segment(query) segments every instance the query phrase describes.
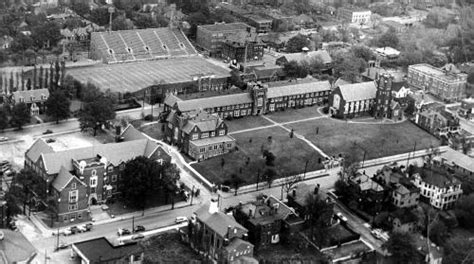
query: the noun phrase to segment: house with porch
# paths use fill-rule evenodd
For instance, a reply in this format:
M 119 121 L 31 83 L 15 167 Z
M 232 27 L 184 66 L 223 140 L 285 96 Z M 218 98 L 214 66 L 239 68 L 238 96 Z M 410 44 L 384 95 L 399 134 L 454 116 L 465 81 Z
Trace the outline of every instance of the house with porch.
M 32 116 L 38 115 L 44 113 L 46 109 L 45 103 L 49 97 L 49 90 L 45 88 L 41 89 L 38 89 L 18 91 L 12 93 L 11 99 L 13 104 L 24 103 L 26 104 Z

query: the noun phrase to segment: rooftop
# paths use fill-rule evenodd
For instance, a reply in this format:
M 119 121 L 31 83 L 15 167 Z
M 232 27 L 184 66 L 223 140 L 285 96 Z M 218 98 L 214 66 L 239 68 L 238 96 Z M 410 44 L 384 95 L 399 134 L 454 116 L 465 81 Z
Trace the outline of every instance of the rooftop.
M 418 168 L 416 169 L 416 173 L 421 176 L 422 180 L 423 181 L 429 184 L 436 186 L 440 188 L 447 188 L 453 186 L 460 185 L 461 183 L 454 177 L 447 172 L 442 169 L 437 167 L 432 167 L 434 168 Z
M 6 229 L 1 229 L 0 232 L 4 233 L 3 234 L 3 239 L 0 240 L 0 263 L 30 263 L 35 257 L 37 253 L 35 248 L 25 237 L 21 232 L 17 232 Z
M 443 159 L 449 162 L 467 170 L 471 172 L 474 172 L 474 165 L 473 158 L 470 157 L 460 152 L 454 150 L 448 147 L 446 151 L 441 153 L 440 156 Z
M 324 64 L 328 64 L 332 62 L 332 58 L 326 50 L 316 50 L 318 51 L 314 51 L 304 52 L 294 53 L 282 54 L 282 57 L 285 57 L 287 61 L 295 61 L 299 62 L 306 61 L 310 61 L 308 60 L 319 58 Z
M 226 236 L 228 232 L 228 227 L 236 228 L 247 232 L 248 230 L 237 222 L 233 217 L 224 213 L 220 211 L 216 212 L 212 214 L 209 212 L 209 208 L 210 204 L 206 204 L 197 210 L 195 213 L 198 219 L 200 220 L 222 237 Z
M 375 98 L 377 89 L 375 84 L 373 80 L 368 82 L 349 84 L 338 85 L 341 92 L 343 98 L 348 102 L 354 101 L 358 101 L 370 99 L 374 99 Z
M 391 213 L 391 214 L 393 218 L 398 218 L 402 225 L 403 224 L 410 223 L 418 221 L 418 219 L 417 215 L 412 212 L 412 210 L 404 208 L 401 208 L 397 210 Z
M 431 65 L 422 63 L 424 64 L 420 64 L 410 65 L 408 69 L 412 68 L 420 71 L 426 74 L 436 77 L 444 79 L 447 81 L 458 81 L 464 78 L 460 78 L 466 74 L 462 74 L 452 73 L 439 68 L 437 68 Z
M 251 28 L 251 26 L 241 22 L 237 22 L 235 23 L 219 23 L 208 25 L 199 25 L 198 28 L 204 29 L 209 31 L 213 31 L 217 32 L 222 31 L 230 31 L 243 30 L 247 30 L 247 28 Z
M 132 243 L 120 246 L 115 246 L 110 243 L 106 238 L 103 237 L 76 243 L 73 244 L 73 248 L 80 252 L 81 256 L 83 256 L 89 261 L 88 263 L 110 262 L 117 261 L 127 256 L 141 252 L 142 250 L 137 243 Z

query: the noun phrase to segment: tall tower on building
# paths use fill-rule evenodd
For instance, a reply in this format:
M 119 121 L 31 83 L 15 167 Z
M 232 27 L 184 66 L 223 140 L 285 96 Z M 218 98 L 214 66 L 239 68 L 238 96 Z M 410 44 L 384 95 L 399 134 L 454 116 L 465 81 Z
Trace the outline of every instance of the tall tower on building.
M 374 109 L 374 118 L 381 118 L 390 117 L 391 104 L 392 100 L 392 82 L 393 76 L 387 74 L 383 74 L 376 80 L 377 84 L 377 88 Z

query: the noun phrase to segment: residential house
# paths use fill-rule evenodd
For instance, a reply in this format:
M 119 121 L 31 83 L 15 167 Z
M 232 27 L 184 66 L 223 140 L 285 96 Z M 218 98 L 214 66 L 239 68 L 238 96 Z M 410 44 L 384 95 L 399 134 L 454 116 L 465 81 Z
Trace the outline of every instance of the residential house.
M 379 61 L 379 65 L 380 65 L 380 61 L 385 61 L 392 62 L 397 60 L 401 52 L 391 47 L 382 47 L 380 48 L 376 48 L 375 50 L 376 60 Z
M 293 18 L 293 24 L 298 28 L 310 28 L 314 27 L 315 23 L 312 17 L 306 14 L 301 14 L 301 15 L 294 17 Z
M 442 68 L 437 68 L 427 64 L 417 64 L 408 66 L 408 73 L 407 77 L 409 85 L 416 87 L 432 94 L 446 101 L 459 101 L 465 97 L 467 78 L 467 74 L 461 73 L 454 67 L 449 65 Z
M 397 84 L 393 83 L 392 86 L 392 98 L 394 98 L 394 100 L 400 99 L 404 99 L 408 97 L 408 95 L 413 94 L 413 93 L 404 82 L 403 83 L 399 83 Z
M 109 240 L 104 237 L 101 237 L 72 244 L 72 254 L 79 259 L 80 263 L 89 264 L 94 264 L 98 263 L 105 264 L 141 264 L 143 260 L 144 254 L 143 248 L 136 242 L 122 245 L 114 245 Z
M 272 244 L 276 244 L 280 242 L 281 237 L 284 232 L 290 232 L 301 226 L 304 221 L 296 215 L 295 211 L 273 197 L 265 197 L 258 197 L 256 201 L 253 201 L 243 204 L 242 203 L 235 207 L 234 214 L 236 221 L 241 224 L 249 230 L 249 241 L 258 248 L 266 247 Z
M 421 235 L 415 235 L 414 237 L 416 247 L 424 262 L 428 264 L 442 264 L 443 262 L 443 257 L 444 253 L 443 248 L 440 247 L 435 244 L 429 240 L 429 238 L 424 237 Z
M 36 175 L 46 182 L 46 194 L 54 203 L 51 209 L 55 211 L 56 221 L 66 222 L 89 219 L 88 210 L 88 205 L 104 202 L 118 192 L 118 181 L 127 161 L 139 156 L 144 156 L 159 162 L 171 160 L 169 154 L 158 144 L 144 136 L 138 139 L 133 139 L 131 135 L 139 133 L 131 133 L 136 129 L 129 125 L 122 134 L 122 139 L 127 141 L 117 143 L 103 144 L 80 148 L 63 150 L 56 150 L 41 139 L 37 139 L 25 154 L 25 168 L 34 171 Z
M 229 135 L 227 126 L 222 118 L 216 114 L 211 114 L 202 110 L 194 112 L 189 112 L 180 114 L 176 111 L 172 110 L 166 119 L 167 125 L 165 129 L 165 137 L 168 142 L 179 147 L 182 151 L 194 159 L 199 161 L 230 152 L 235 148 L 235 139 Z
M 221 47 L 221 54 L 222 58 L 226 58 L 227 60 L 236 62 L 240 63 L 255 60 L 261 60 L 264 54 L 264 44 L 258 41 L 251 41 L 239 40 L 241 41 L 226 40 Z
M 30 115 L 34 116 L 35 115 L 43 114 L 45 112 L 46 108 L 45 104 L 50 95 L 48 89 L 44 88 L 45 89 L 37 89 L 20 91 L 16 91 L 12 93 L 12 103 L 15 104 L 22 103 L 26 103 L 26 104 L 30 111 Z
M 439 155 L 439 163 L 443 166 L 447 166 L 448 170 L 453 173 L 459 176 L 463 177 L 471 178 L 474 174 L 474 163 L 472 157 L 466 155 L 460 152 L 450 149 L 452 148 L 448 148 Z
M 31 243 L 23 234 L 22 232 L 14 231 L 7 229 L 0 229 L 0 249 L 1 259 L 0 257 L 2 263 L 39 263 L 43 260 L 39 260 L 36 249 Z
M 307 78 L 288 81 L 272 82 L 262 84 L 257 82 L 248 84 L 248 92 L 209 97 L 204 97 L 196 99 L 184 100 L 173 94 L 169 94 L 165 100 L 164 112 L 167 113 L 173 109 L 181 113 L 185 113 L 204 108 L 203 110 L 209 113 L 217 113 L 221 118 L 234 117 L 242 117 L 250 115 L 260 115 L 290 108 L 321 105 L 327 102 L 332 87 L 328 81 L 319 81 L 312 78 Z
M 324 192 L 319 190 L 319 185 L 310 185 L 303 183 L 299 183 L 292 189 L 290 193 L 287 197 L 288 201 L 288 205 L 296 210 L 300 217 L 307 221 L 310 220 L 312 213 L 308 207 L 308 203 L 313 199 L 318 199 L 324 201 L 328 206 L 328 210 L 324 215 L 324 221 L 328 227 L 332 223 L 334 211 L 333 212 L 334 205 L 334 201 Z
M 203 206 L 194 213 L 189 224 L 189 240 L 192 248 L 205 254 L 212 260 L 217 263 L 239 263 L 238 261 L 245 263 L 259 263 L 253 257 L 253 253 L 254 247 L 251 243 L 247 241 L 248 234 L 248 230 L 240 224 L 231 216 L 219 211 L 217 199 L 211 199 L 210 203 Z
M 399 208 L 407 208 L 414 207 L 418 205 L 420 195 L 420 191 L 417 187 L 410 183 L 403 184 L 401 183 L 396 183 L 392 191 L 391 200 L 394 205 Z
M 342 7 L 337 10 L 337 16 L 342 19 L 349 23 L 354 23 L 364 25 L 362 24 L 367 24 L 370 20 L 372 14 L 370 10 L 358 9 L 354 7 Z
M 360 196 L 360 203 L 359 205 L 362 209 L 370 214 L 374 214 L 381 211 L 382 207 L 382 202 L 384 199 L 384 188 L 379 184 L 366 175 L 359 173 L 354 176 L 349 178 L 349 183 L 352 187 L 356 189 Z
M 5 50 L 5 49 L 9 49 L 14 39 L 11 36 L 5 35 L 4 36 L 0 38 L 0 49 Z
M 463 117 L 469 120 L 473 120 L 474 118 L 474 98 L 466 98 L 461 101 L 461 105 L 458 111 L 459 116 Z
M 281 80 L 284 76 L 283 67 L 282 67 L 278 65 L 264 65 L 262 66 L 252 67 L 251 72 L 248 76 L 248 82 L 260 82 L 264 83 L 269 82 L 273 82 Z
M 412 212 L 411 210 L 407 209 L 399 209 L 389 214 L 389 220 L 392 224 L 392 232 L 411 233 L 413 233 L 417 231 L 417 227 L 418 219 L 417 215 Z
M 224 44 L 228 38 L 234 39 L 238 38 L 242 41 L 249 40 L 254 42 L 256 29 L 244 23 L 237 22 L 235 23 L 220 23 L 209 25 L 200 25 L 197 27 L 196 38 L 196 42 L 199 47 L 209 52 L 211 56 L 222 57 L 222 50 Z
M 428 109 L 416 113 L 414 122 L 419 126 L 430 133 L 438 137 L 444 136 L 448 137 L 448 133 L 452 133 L 459 132 L 460 128 L 459 118 L 455 116 L 451 113 L 443 109 L 434 110 Z
M 445 210 L 452 209 L 457 201 L 461 196 L 463 192 L 461 188 L 461 182 L 453 176 L 437 166 L 434 166 L 430 168 L 418 168 L 416 172 L 412 176 L 412 181 L 416 187 L 420 189 L 420 195 L 425 199 L 434 207 L 441 210 Z

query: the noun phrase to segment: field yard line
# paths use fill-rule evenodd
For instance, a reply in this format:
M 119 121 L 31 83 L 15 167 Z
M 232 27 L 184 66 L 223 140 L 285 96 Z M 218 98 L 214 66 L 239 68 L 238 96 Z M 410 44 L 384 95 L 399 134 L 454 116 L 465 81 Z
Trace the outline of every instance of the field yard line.
M 326 157 L 330 157 L 326 154 L 319 148 L 310 141 L 308 140 L 303 136 L 296 133 L 294 133 L 294 136 L 300 139 L 306 143 L 312 148 L 318 152 L 321 156 Z M 265 116 L 261 116 L 268 121 L 269 121 L 289 132 L 291 132 L 291 130 L 283 125 L 283 124 L 277 122 Z
M 231 135 L 233 134 L 236 134 L 248 132 L 257 130 L 269 128 L 274 127 L 279 125 L 277 124 L 272 124 L 274 125 L 270 125 L 257 127 L 246 129 L 231 132 L 227 133 Z

